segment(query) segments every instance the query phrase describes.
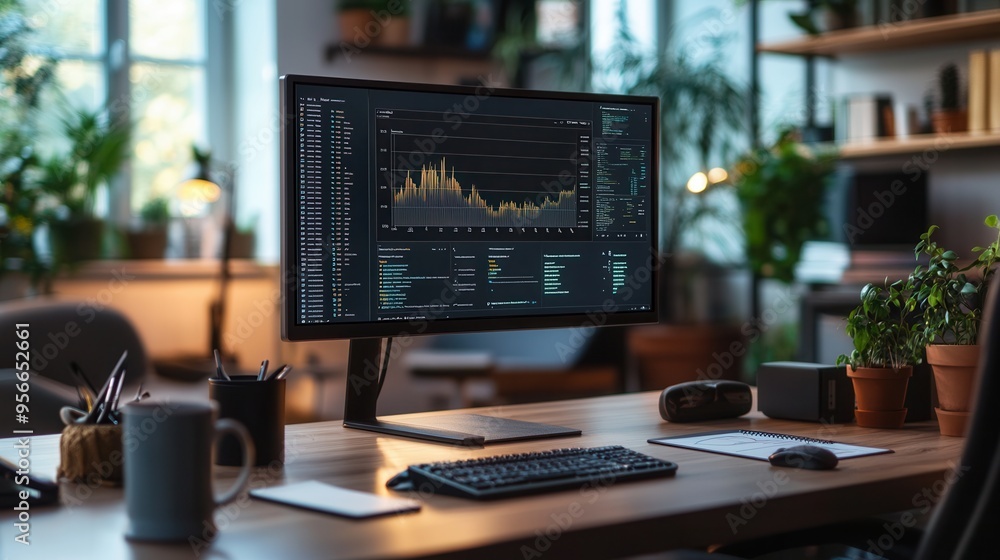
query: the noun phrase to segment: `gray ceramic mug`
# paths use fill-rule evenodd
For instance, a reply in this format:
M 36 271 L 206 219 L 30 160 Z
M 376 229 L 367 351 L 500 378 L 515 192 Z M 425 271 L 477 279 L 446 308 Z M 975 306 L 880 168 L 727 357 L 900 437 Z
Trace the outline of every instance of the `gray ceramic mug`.
M 123 407 L 124 492 L 129 523 L 126 536 L 133 540 L 172 541 L 211 540 L 217 531 L 212 517 L 215 509 L 234 500 L 247 485 L 255 458 L 253 443 L 248 432 L 239 422 L 229 419 L 217 420 L 219 407 L 213 402 L 158 402 L 142 401 Z M 212 492 L 212 452 L 215 440 L 225 433 L 231 433 L 239 439 L 243 448 L 243 465 L 235 483 L 229 491 L 217 497 Z

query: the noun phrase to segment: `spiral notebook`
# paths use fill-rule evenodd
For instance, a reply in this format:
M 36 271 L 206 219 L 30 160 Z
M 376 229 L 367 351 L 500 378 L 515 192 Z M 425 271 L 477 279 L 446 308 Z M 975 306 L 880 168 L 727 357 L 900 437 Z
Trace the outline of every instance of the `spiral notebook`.
M 770 432 L 746 430 L 723 430 L 690 435 L 666 437 L 649 439 L 648 442 L 658 444 L 767 461 L 769 456 L 779 448 L 805 444 L 818 446 L 830 450 L 840 459 L 888 453 L 893 450 L 852 445 L 825 440 Z

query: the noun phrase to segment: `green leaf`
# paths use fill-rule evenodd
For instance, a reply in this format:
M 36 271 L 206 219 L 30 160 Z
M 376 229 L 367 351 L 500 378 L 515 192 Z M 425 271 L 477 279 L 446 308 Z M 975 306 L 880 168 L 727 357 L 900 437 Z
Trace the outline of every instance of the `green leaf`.
M 1000 220 L 996 214 L 985 217 L 984 224 L 988 227 L 993 228 L 997 228 L 1000 224 Z

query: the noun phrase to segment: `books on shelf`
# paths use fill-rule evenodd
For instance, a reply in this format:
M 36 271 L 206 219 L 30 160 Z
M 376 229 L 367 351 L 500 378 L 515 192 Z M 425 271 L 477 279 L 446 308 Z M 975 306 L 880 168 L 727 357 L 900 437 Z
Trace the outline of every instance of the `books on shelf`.
M 994 49 L 989 52 L 988 73 L 988 115 L 989 129 L 994 133 L 1000 133 L 1000 49 Z
M 846 103 L 845 133 L 843 140 L 847 142 L 854 142 L 879 138 L 895 136 L 895 119 L 891 96 L 883 94 L 863 94 L 848 96 Z
M 969 118 L 969 130 L 971 134 L 984 133 L 1000 133 L 1000 48 L 991 50 L 975 50 L 970 52 L 969 59 L 968 94 Z
M 803 245 L 800 259 L 795 268 L 795 278 L 801 282 L 818 284 L 825 283 L 838 283 L 851 261 L 850 250 L 846 244 L 837 242 L 821 241 L 806 241 Z
M 989 91 L 988 58 L 989 52 L 984 50 L 974 50 L 969 53 L 968 86 L 968 129 L 971 134 L 983 133 L 989 130 Z

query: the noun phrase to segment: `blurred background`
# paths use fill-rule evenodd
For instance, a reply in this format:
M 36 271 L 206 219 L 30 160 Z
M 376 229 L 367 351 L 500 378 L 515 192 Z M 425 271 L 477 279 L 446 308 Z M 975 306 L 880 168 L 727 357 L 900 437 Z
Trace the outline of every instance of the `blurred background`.
M 940 224 L 942 245 L 966 247 L 990 242 L 982 217 L 998 209 L 1000 123 L 980 122 L 975 106 L 1000 102 L 979 91 L 979 55 L 1000 49 L 1000 0 L 903 1 L 706 0 L 698 2 L 638 0 L 73 0 L 0 0 L 0 58 L 3 94 L 0 110 L 0 297 L 6 302 L 55 299 L 119 311 L 134 325 L 158 374 L 200 392 L 203 377 L 170 369 L 191 355 L 207 359 L 214 344 L 239 368 L 255 369 L 262 359 L 295 365 L 289 388 L 290 420 L 338 419 L 343 406 L 347 341 L 285 344 L 279 339 L 279 146 L 278 77 L 289 73 L 396 81 L 656 95 L 661 98 L 660 248 L 664 255 L 661 323 L 656 326 L 423 337 L 390 365 L 381 413 L 389 413 L 658 389 L 679 381 L 707 377 L 753 380 L 756 364 L 782 358 L 830 363 L 850 344 L 843 335 L 843 316 L 857 303 L 859 286 L 913 270 L 913 246 L 930 224 Z

